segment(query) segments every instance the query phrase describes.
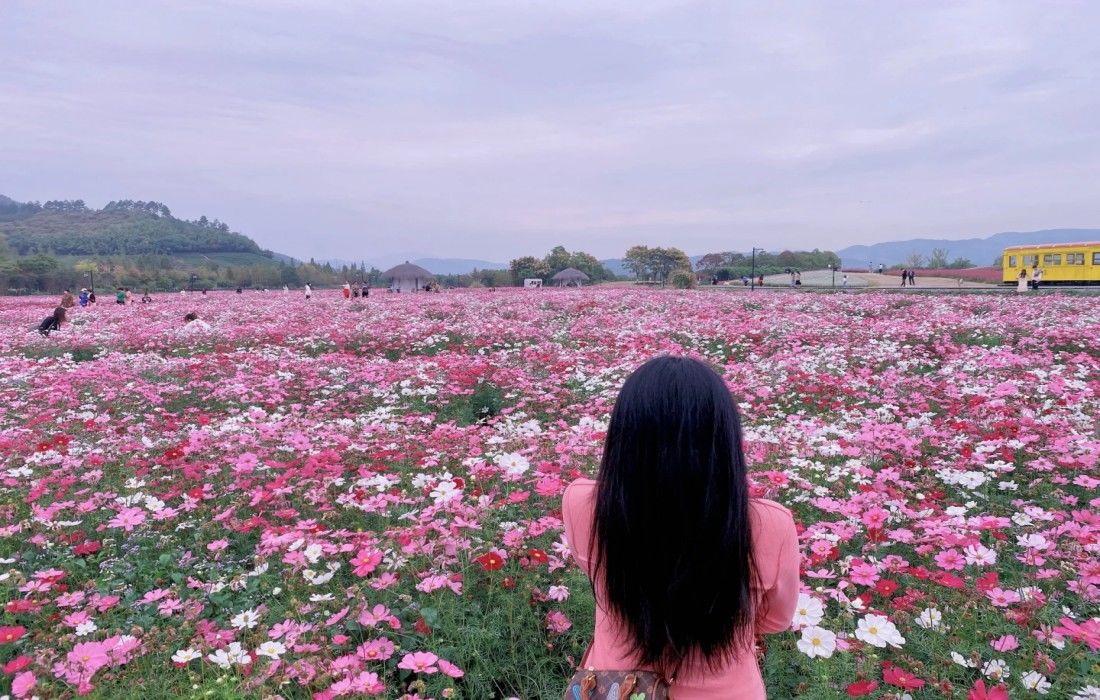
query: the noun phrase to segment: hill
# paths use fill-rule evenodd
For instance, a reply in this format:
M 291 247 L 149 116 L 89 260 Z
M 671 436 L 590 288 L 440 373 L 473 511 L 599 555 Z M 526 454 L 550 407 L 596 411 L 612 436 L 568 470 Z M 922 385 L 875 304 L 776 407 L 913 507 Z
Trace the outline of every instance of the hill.
M 320 286 L 335 284 L 345 278 L 344 272 L 327 265 L 302 264 L 292 258 L 265 250 L 249 237 L 231 230 L 227 224 L 204 216 L 192 221 L 175 218 L 163 203 L 128 200 L 112 201 L 101 209 L 89 208 L 81 199 L 22 203 L 0 194 L 0 292 L 21 293 L 96 285 L 100 288 L 120 286 L 157 290 L 184 288 L 299 286 L 304 280 Z
M 984 238 L 954 239 L 915 239 L 851 246 L 837 251 L 845 268 L 864 269 L 871 263 L 875 266 L 882 265 L 911 264 L 911 256 L 918 255 L 928 260 L 936 249 L 946 250 L 948 259 L 964 258 L 979 266 L 989 265 L 998 260 L 1005 246 L 1050 243 L 1063 243 L 1100 240 L 1100 229 L 1050 229 L 1030 232 L 1003 232 Z
M 37 203 L 18 203 L 5 196 L 0 202 L 0 234 L 4 235 L 11 250 L 18 255 L 48 254 L 66 256 L 165 255 L 188 253 L 262 253 L 260 247 L 247 236 L 230 231 L 227 224 L 204 217 L 194 221 L 181 220 L 172 216 L 169 208 L 160 203 L 128 200 L 110 202 L 100 210 L 88 208 L 82 200 L 45 202 L 42 206 Z

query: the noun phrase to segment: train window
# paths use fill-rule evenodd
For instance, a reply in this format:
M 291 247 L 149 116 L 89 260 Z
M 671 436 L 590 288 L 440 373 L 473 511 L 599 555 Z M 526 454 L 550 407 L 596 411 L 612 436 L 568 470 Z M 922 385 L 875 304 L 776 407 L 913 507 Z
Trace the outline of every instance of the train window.
M 1043 254 L 1043 262 L 1044 266 L 1060 265 L 1061 255 L 1059 254 Z
M 1009 262 L 1009 267 L 1015 268 L 1017 265 L 1017 257 L 1015 256 L 1009 256 L 1008 260 Z
M 1038 262 L 1038 255 L 1023 255 L 1023 263 L 1025 267 L 1031 265 L 1036 265 Z
M 1092 264 L 1095 265 L 1100 265 L 1100 252 L 1094 252 L 1092 255 Z
M 1084 265 L 1084 253 L 1066 253 L 1066 265 Z

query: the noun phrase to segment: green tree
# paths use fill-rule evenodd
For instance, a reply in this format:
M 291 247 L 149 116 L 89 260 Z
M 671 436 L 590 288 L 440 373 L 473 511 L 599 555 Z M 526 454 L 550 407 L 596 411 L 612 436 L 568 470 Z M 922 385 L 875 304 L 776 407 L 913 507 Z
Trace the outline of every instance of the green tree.
M 651 260 L 650 250 L 648 246 L 640 245 L 635 245 L 626 251 L 623 258 L 623 266 L 630 270 L 638 280 L 649 279 L 652 273 L 650 268 Z
M 934 248 L 929 257 L 927 263 L 927 267 L 934 269 L 941 269 L 949 267 L 948 253 L 947 249 L 941 248 Z
M 962 257 L 958 257 L 945 267 L 951 269 L 968 269 L 976 266 L 969 259 Z
M 548 266 L 544 260 L 531 256 L 525 256 L 512 260 L 509 267 L 514 284 L 520 287 L 525 279 L 532 278 L 547 279 L 550 275 Z

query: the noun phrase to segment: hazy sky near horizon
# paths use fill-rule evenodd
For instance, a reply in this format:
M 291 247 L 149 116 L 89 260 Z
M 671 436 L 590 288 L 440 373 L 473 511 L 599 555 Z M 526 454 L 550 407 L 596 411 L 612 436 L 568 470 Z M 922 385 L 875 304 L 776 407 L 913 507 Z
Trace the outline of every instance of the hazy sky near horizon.
M 561 244 L 610 258 L 636 243 L 677 246 L 690 253 L 751 248 L 831 248 L 908 237 L 972 237 L 1010 230 L 1100 225 L 1100 2 L 682 2 L 674 0 L 468 0 L 463 2 L 284 0 L 160 3 L 2 0 L 0 15 L 0 192 L 19 200 L 82 199 L 97 207 L 112 199 L 157 199 L 184 218 L 217 217 L 266 247 L 298 256 L 357 259 L 405 251 L 501 261 Z

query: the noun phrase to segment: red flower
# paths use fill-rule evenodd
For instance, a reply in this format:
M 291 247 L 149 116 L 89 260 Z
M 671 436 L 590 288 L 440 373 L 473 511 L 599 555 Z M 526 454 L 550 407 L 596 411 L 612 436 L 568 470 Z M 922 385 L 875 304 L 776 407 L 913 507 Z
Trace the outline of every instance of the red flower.
M 531 560 L 540 564 L 547 563 L 549 560 L 547 554 L 543 550 L 536 548 L 530 548 L 527 553 Z
M 847 692 L 850 697 L 859 697 L 869 695 L 877 689 L 878 685 L 877 681 L 871 680 L 861 680 L 848 685 Z
M 21 655 L 9 661 L 4 665 L 2 670 L 6 674 L 12 675 L 24 669 L 31 664 L 32 660 L 31 657 L 25 655 Z
M 919 689 L 925 685 L 925 681 L 918 678 L 912 674 L 898 667 L 891 664 L 883 663 L 883 680 L 886 682 L 898 687 L 908 689 Z
M 102 549 L 102 543 L 99 541 L 90 541 L 79 544 L 73 548 L 74 553 L 79 556 L 84 556 L 94 554 L 98 552 Z
M 429 636 L 431 633 L 431 628 L 427 624 L 425 620 L 421 617 L 415 622 L 414 628 L 418 633 L 424 636 Z
M 476 560 L 482 567 L 485 571 L 495 571 L 504 567 L 504 560 L 498 555 L 492 552 L 489 552 L 476 558 Z
M 10 601 L 5 606 L 5 611 L 10 614 L 15 614 L 35 611 L 40 607 L 39 604 L 32 600 L 23 599 Z
M 21 626 L 5 626 L 0 628 L 0 644 L 5 644 L 14 642 L 23 637 L 26 632 L 25 628 Z
M 967 700 L 1010 700 L 1006 686 L 1002 684 L 991 688 L 987 690 L 983 680 L 978 680 L 974 687 L 970 691 L 967 696 Z
M 999 578 L 997 571 L 990 571 L 977 579 L 976 584 L 977 590 L 983 593 L 998 586 Z
M 896 581 L 889 579 L 881 579 L 876 583 L 875 588 L 879 595 L 886 597 L 893 595 L 898 589 L 898 584 Z

